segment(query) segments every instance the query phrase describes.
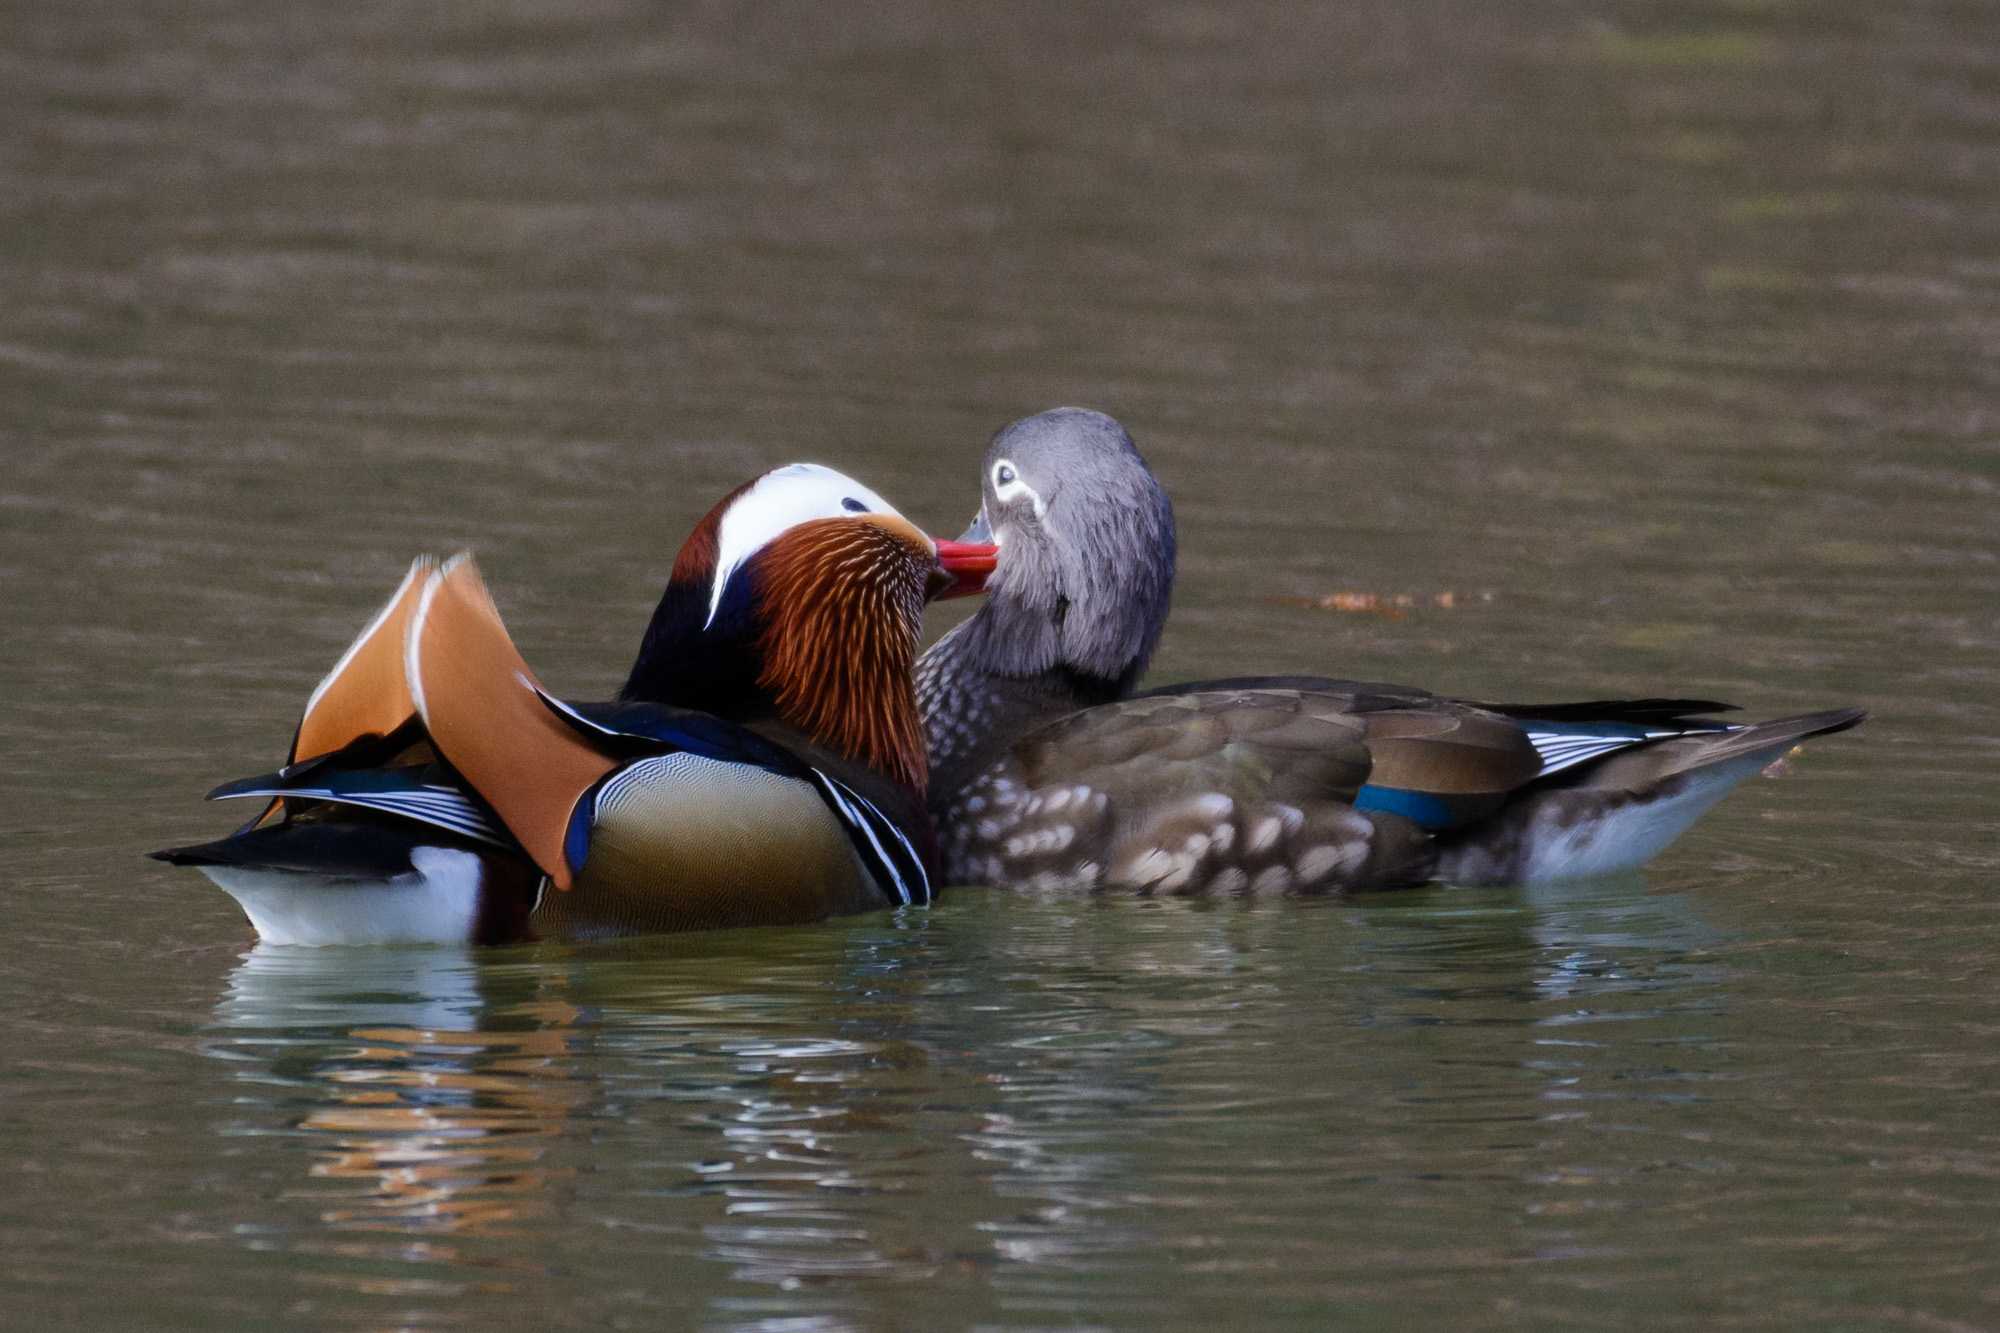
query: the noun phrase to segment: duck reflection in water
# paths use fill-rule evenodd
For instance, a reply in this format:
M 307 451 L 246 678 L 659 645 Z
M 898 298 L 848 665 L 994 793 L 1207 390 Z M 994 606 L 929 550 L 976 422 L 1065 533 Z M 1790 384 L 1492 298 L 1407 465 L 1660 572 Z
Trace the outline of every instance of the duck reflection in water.
M 313 1148 L 309 1176 L 332 1187 L 288 1196 L 317 1204 L 319 1224 L 330 1230 L 439 1237 L 505 1236 L 544 1216 L 571 1173 L 548 1165 L 546 1155 L 589 1088 L 574 1078 L 569 1060 L 578 1014 L 573 1005 L 541 995 L 532 972 L 479 966 L 465 952 L 429 950 L 320 952 L 260 945 L 244 956 L 217 1008 L 211 1052 L 228 1059 L 269 1061 L 238 1076 L 295 1090 L 282 1104 Z M 426 1257 L 450 1260 L 451 1251 L 429 1251 Z
M 565 1250 L 575 1230 L 647 1233 L 676 1264 L 674 1308 L 686 1309 L 689 1285 L 770 1291 L 849 1278 L 927 1278 L 939 1267 L 933 1238 L 905 1210 L 921 1161 L 910 1149 L 922 1094 L 936 1077 L 915 1012 L 925 978 L 907 966 L 914 943 L 900 921 L 853 932 L 730 933 L 571 954 L 447 949 L 308 950 L 260 944 L 236 967 L 218 1004 L 207 1053 L 232 1067 L 232 1119 L 223 1132 L 245 1152 L 271 1154 L 303 1141 L 309 1153 L 274 1170 L 311 1183 L 281 1187 L 268 1218 L 233 1218 L 232 1232 L 295 1254 L 338 1261 L 303 1269 L 301 1279 L 370 1296 L 408 1296 L 454 1291 L 533 1297 L 561 1265 L 630 1280 L 616 1248 L 586 1257 Z M 577 1198 L 579 1171 L 597 1183 L 587 1200 Z
M 1727 1086 L 1729 1054 L 1719 1035 L 1731 978 L 1692 896 L 1654 893 L 1637 876 L 1556 890 L 1422 890 L 1363 903 L 1211 904 L 1060 898 L 1022 912 L 1016 899 L 973 897 L 955 914 L 904 914 L 823 927 L 664 937 L 570 951 L 256 949 L 232 975 L 207 1049 L 230 1073 L 228 1151 L 262 1156 L 279 1186 L 264 1218 L 234 1218 L 232 1233 L 301 1258 L 297 1281 L 398 1302 L 398 1323 L 417 1326 L 408 1304 L 438 1295 L 438 1323 L 485 1298 L 569 1300 L 682 1319 L 874 1317 L 886 1286 L 950 1297 L 975 1316 L 1083 1279 L 1137 1322 L 1172 1313 L 1141 1274 L 1163 1246 L 1248 1263 L 1255 1219 L 1214 1214 L 1218 1170 L 1264 1177 L 1274 1200 L 1366 1194 L 1370 1216 L 1314 1217 L 1389 1250 L 1424 1231 L 1440 1181 L 1511 1178 L 1519 1226 L 1469 1258 L 1500 1266 L 1577 1243 L 1575 1208 L 1622 1204 L 1638 1186 L 1604 1165 L 1607 1131 L 1657 1137 L 1660 1158 L 1703 1172 L 1723 1152 L 1683 1144 L 1689 1105 Z M 1424 1159 L 1384 1165 L 1382 1142 L 1428 1124 Z M 658 1268 L 630 1271 L 635 1251 Z

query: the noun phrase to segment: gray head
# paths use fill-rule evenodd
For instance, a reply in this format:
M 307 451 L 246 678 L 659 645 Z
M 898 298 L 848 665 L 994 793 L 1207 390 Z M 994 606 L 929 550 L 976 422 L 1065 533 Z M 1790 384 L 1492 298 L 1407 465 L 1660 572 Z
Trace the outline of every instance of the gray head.
M 986 583 L 986 603 L 967 629 L 974 632 L 981 661 L 988 670 L 1019 677 L 1064 669 L 1105 683 L 1121 694 L 1139 677 L 1156 646 L 1168 612 L 1177 553 L 1171 503 L 1122 426 L 1107 414 L 1080 408 L 1058 408 L 1018 420 L 996 433 L 982 460 L 982 510 L 966 540 L 990 540 L 1000 545 L 996 570 Z

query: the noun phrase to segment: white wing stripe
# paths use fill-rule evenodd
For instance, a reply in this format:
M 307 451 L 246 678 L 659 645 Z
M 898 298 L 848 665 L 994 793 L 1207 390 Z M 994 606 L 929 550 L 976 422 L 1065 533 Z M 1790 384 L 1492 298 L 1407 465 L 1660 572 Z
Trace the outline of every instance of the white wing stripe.
M 886 857 L 864 818 L 850 805 L 836 783 L 815 771 L 815 776 L 820 779 L 821 788 L 834 803 L 837 815 L 851 830 L 858 829 L 867 837 L 874 854 L 872 858 L 864 856 L 864 860 L 869 861 L 871 871 L 879 878 L 886 878 L 892 883 L 898 895 L 906 904 L 910 898 L 900 879 L 886 862 Z
M 444 788 L 372 793 L 345 792 L 325 787 L 284 787 L 231 793 L 232 797 L 282 797 L 325 801 L 376 810 L 457 832 L 478 840 L 507 845 L 510 840 L 508 834 L 461 794 Z
M 610 737 L 622 737 L 623 733 L 592 721 L 584 716 L 573 707 L 536 685 L 535 692 L 546 705 L 579 727 L 599 735 Z
M 888 878 L 902 902 L 908 905 L 912 900 L 910 890 L 885 851 L 869 820 L 855 811 L 844 798 L 838 784 L 829 780 L 829 786 L 845 817 L 852 826 L 860 829 L 867 839 L 873 851 L 877 871 Z
M 890 820 L 859 794 L 824 773 L 814 770 L 814 775 L 842 818 L 850 827 L 861 832 L 873 852 L 871 869 L 891 886 L 903 903 L 929 902 L 931 898 L 928 878 L 908 841 Z M 877 834 L 877 826 L 887 829 L 907 855 L 900 865 Z
M 1629 732 L 1611 733 L 1592 733 L 1576 731 L 1527 731 L 1527 737 L 1542 759 L 1541 777 L 1552 774 L 1616 751 L 1648 742 L 1692 733 L 1685 729 L 1647 729 L 1637 736 Z
M 861 804 L 879 826 L 889 831 L 903 850 L 905 858 L 899 877 L 914 882 L 917 891 L 909 896 L 912 902 L 921 894 L 921 901 L 926 904 L 933 900 L 928 874 L 922 859 L 897 824 L 849 788 L 848 795 Z
M 921 861 L 914 848 L 896 825 L 885 820 L 885 825 L 903 849 L 907 858 L 907 864 L 916 870 L 919 883 L 922 889 L 926 904 L 931 900 L 927 875 L 923 871 Z

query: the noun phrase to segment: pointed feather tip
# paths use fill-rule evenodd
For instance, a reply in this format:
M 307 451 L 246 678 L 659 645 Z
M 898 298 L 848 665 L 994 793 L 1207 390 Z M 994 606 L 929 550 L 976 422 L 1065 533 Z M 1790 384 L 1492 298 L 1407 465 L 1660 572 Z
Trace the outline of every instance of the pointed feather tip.
M 412 561 L 401 581 L 364 628 L 349 645 L 332 669 L 320 680 L 310 695 L 304 710 L 304 715 L 310 715 L 325 693 L 370 640 L 393 614 L 412 584 L 434 571 L 438 563 L 436 557 L 420 553 Z
M 430 712 L 423 686 L 421 650 L 425 624 L 435 599 L 448 580 L 466 578 L 460 571 L 466 570 L 489 607 L 492 603 L 479 574 L 473 554 L 469 549 L 462 549 L 441 561 L 429 557 L 430 568 L 415 609 L 406 626 L 403 649 L 405 681 L 419 717 L 428 726 L 430 722 Z
M 580 738 L 572 726 L 549 714 L 541 687 L 514 644 L 469 551 L 449 558 L 429 579 L 410 618 L 405 645 L 404 669 L 414 705 L 438 753 L 488 803 L 558 890 L 569 888 L 575 867 L 567 840 L 583 798 L 617 763 Z
M 1794 719 L 1778 719 L 1774 725 L 1794 724 L 1800 729 L 1792 744 L 1760 769 L 1758 774 L 1765 779 L 1781 779 L 1791 774 L 1795 760 L 1803 754 L 1808 740 L 1849 730 L 1859 726 L 1869 715 L 1865 708 L 1849 708 L 1799 716 Z
M 232 780 L 217 785 L 204 796 L 204 800 L 211 801 L 228 799 L 255 794 L 265 794 L 267 789 L 285 784 L 286 769 L 275 772 Z
M 1737 731 L 1747 735 L 1765 734 L 1782 735 L 1788 732 L 1798 742 L 1851 730 L 1866 720 L 1870 714 L 1865 708 L 1851 707 L 1785 716 L 1748 724 L 1739 724 Z
M 489 615 L 505 638 L 504 623 L 471 551 L 463 548 L 437 565 L 429 577 L 405 631 L 404 668 L 407 686 L 419 717 L 429 727 L 431 714 L 424 688 L 422 646 L 427 621 L 438 596 L 456 596 Z M 533 679 L 523 677 L 532 687 Z
M 437 558 L 426 554 L 415 557 L 398 586 L 310 693 L 287 751 L 287 764 L 309 761 L 338 749 L 371 732 L 387 733 L 409 717 L 411 710 L 401 661 L 402 639 L 417 589 L 436 573 Z
M 228 845 L 234 835 L 206 843 L 183 845 L 154 850 L 144 854 L 146 858 L 179 867 L 197 867 L 230 864 L 232 859 Z
M 455 553 L 443 562 L 437 572 L 438 585 L 453 595 L 462 597 L 474 607 L 488 614 L 496 624 L 504 624 L 496 603 L 471 550 L 462 550 Z

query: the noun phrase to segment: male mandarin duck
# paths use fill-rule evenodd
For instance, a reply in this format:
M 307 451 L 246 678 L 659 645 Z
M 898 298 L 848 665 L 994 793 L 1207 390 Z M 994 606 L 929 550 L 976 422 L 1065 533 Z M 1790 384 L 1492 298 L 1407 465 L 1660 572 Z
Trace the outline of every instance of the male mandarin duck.
M 564 704 L 542 688 L 514 647 L 470 557 L 416 561 L 396 593 L 310 696 L 285 769 L 217 788 L 212 797 L 267 799 L 265 812 L 228 838 L 153 854 L 201 870 L 236 898 L 263 939 L 276 943 L 487 942 L 795 922 L 932 898 L 937 848 L 923 805 L 927 763 L 910 680 L 924 603 L 935 596 L 977 591 L 993 549 L 933 541 L 874 493 L 833 470 L 805 463 L 771 471 L 718 502 L 683 545 L 619 702 Z
M 1172 893 L 1361 890 L 1429 881 L 1523 883 L 1627 870 L 1650 860 L 1736 784 L 1808 738 L 1857 726 L 1862 709 L 1830 710 L 1744 725 L 1706 717 L 1731 705 L 1668 698 L 1503 706 L 1443 698 L 1416 688 L 1307 677 L 1210 680 L 1133 693 L 1167 618 L 1176 537 L 1170 502 L 1123 428 L 1103 413 L 1065 407 L 1017 421 L 996 434 L 984 456 L 981 513 L 963 540 L 999 543 L 984 605 L 921 658 L 916 677 L 932 764 L 930 800 L 950 881 Z

